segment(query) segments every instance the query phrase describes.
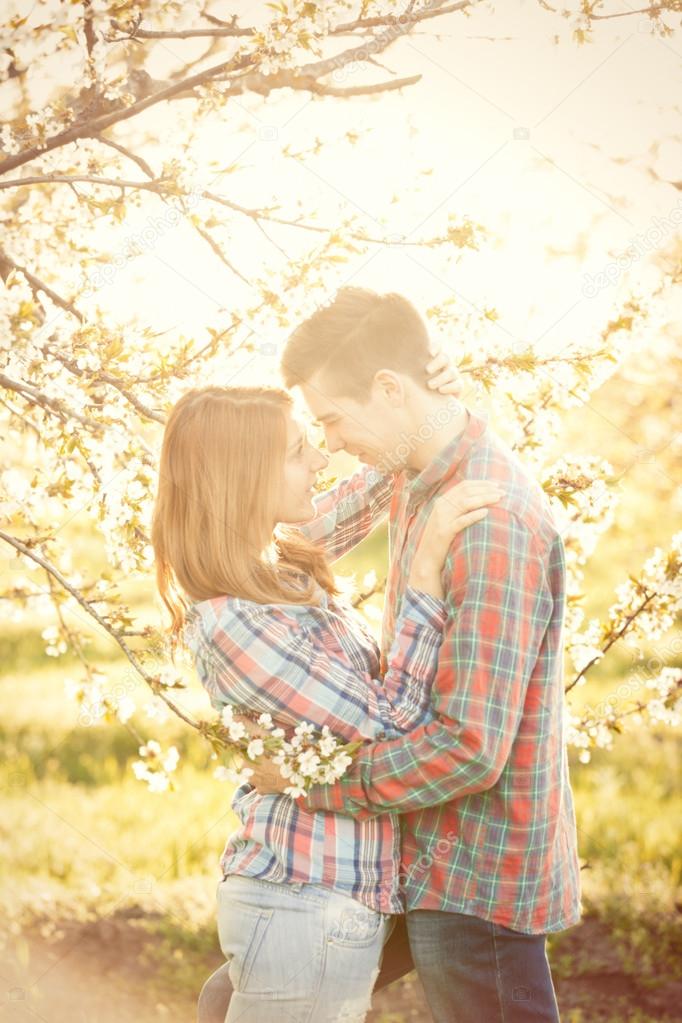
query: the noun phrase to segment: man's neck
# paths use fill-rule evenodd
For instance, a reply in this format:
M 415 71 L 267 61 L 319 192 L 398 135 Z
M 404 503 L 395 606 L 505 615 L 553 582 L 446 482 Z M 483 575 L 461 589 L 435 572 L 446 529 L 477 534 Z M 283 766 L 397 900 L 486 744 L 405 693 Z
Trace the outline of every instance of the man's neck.
M 468 423 L 469 413 L 466 407 L 457 399 L 452 396 L 426 394 L 423 398 L 418 397 L 411 404 L 410 425 L 405 439 L 410 449 L 405 462 L 408 468 L 421 473 L 444 448 L 463 433 Z

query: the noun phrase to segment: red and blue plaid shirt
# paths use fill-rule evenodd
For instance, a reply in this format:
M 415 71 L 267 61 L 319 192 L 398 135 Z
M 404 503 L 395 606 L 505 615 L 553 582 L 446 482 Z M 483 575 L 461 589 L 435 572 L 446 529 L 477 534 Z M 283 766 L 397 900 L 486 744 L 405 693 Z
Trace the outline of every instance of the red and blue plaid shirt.
M 465 478 L 499 482 L 506 496 L 480 521 L 456 535 L 444 568 L 447 620 L 431 697 L 436 719 L 418 725 L 408 734 L 363 748 L 346 776 L 333 786 L 316 786 L 297 803 L 310 809 L 352 814 L 358 822 L 389 811 L 403 814 L 401 884 L 407 908 L 468 913 L 526 933 L 555 932 L 577 923 L 580 915 L 580 891 L 575 820 L 564 738 L 564 696 L 562 680 L 562 634 L 565 605 L 565 566 L 563 545 L 540 487 L 530 479 L 516 456 L 493 437 L 483 416 L 471 414 L 466 428 L 420 475 L 404 472 L 399 476 L 390 512 L 390 565 L 382 640 L 383 660 L 396 632 L 412 561 L 434 498 Z
M 429 688 L 434 677 L 445 616 L 443 602 L 409 588 L 395 627 L 395 640 L 385 659 L 387 668 L 380 679 L 380 652 L 362 617 L 349 606 L 320 590 L 320 606 L 261 604 L 225 596 L 195 603 L 189 612 L 185 634 L 200 679 L 218 710 L 228 703 L 236 708 L 271 714 L 275 724 L 285 728 L 307 721 L 320 728 L 325 724 L 343 741 L 372 740 L 400 734 L 433 717 Z M 285 795 L 261 795 L 248 784 L 237 789 L 232 805 L 242 825 L 228 840 L 221 862 L 223 873 L 248 875 L 275 882 L 314 883 L 337 889 L 386 914 L 405 912 L 400 886 L 400 829 L 398 815 L 388 812 L 363 821 L 342 814 L 310 812 Z M 356 545 L 387 513 L 395 481 L 367 468 L 315 500 L 316 517 L 304 530 L 335 559 Z

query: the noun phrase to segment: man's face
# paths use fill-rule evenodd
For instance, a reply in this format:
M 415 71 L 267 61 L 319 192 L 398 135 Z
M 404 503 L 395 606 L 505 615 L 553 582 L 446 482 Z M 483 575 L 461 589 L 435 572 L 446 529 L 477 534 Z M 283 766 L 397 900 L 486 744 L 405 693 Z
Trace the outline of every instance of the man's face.
M 374 386 L 367 401 L 358 401 L 345 396 L 335 397 L 330 382 L 317 372 L 300 388 L 303 398 L 314 419 L 323 427 L 328 451 L 332 453 L 343 450 L 358 457 L 361 461 L 370 465 L 379 465 L 394 448 L 401 421 L 400 411 L 378 386 Z

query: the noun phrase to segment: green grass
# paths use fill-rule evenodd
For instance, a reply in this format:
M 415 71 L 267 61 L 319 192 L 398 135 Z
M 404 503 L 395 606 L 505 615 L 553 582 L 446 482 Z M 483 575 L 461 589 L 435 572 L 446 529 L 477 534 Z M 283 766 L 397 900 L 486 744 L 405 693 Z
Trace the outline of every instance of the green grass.
M 44 673 L 36 673 L 26 685 L 30 714 L 6 676 L 0 687 L 3 812 L 0 822 L 0 853 L 11 885 L 5 888 L 3 911 L 16 920 L 109 917 L 133 913 L 142 958 L 161 985 L 171 981 L 186 994 L 196 991 L 216 957 L 214 906 L 216 866 L 226 835 L 237 825 L 229 807 L 231 789 L 212 778 L 213 761 L 202 740 L 174 721 L 163 728 L 163 740 L 176 742 L 183 754 L 174 792 L 159 797 L 134 780 L 128 765 L 136 756 L 136 741 L 122 725 L 79 727 L 74 706 L 63 702 L 55 713 L 55 666 L 51 663 Z M 597 969 L 633 978 L 641 989 L 681 979 L 682 949 L 679 907 L 682 868 L 679 827 L 682 816 L 682 797 L 675 783 L 680 749 L 679 736 L 638 729 L 617 741 L 613 752 L 598 752 L 590 765 L 571 764 L 584 869 L 582 875 L 587 920 L 599 923 L 599 939 L 595 944 L 576 945 L 575 930 L 552 938 L 552 959 L 558 979 L 587 980 Z M 577 1014 L 566 1018 L 592 1020 L 592 1016 Z

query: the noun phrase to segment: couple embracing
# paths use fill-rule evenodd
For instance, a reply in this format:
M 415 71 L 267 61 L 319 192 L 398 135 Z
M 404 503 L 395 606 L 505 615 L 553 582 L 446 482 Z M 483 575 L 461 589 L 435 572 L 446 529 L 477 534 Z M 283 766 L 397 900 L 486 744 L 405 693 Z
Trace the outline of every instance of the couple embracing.
M 546 935 L 578 923 L 580 912 L 576 831 L 563 730 L 562 630 L 566 599 L 564 549 L 541 489 L 479 415 L 456 401 L 457 381 L 442 359 L 432 360 L 428 332 L 416 309 L 402 296 L 346 287 L 294 331 L 285 348 L 281 368 L 287 388 L 298 388 L 314 419 L 323 427 L 329 452 L 345 450 L 364 462 L 358 473 L 314 497 L 314 484 L 328 457 L 310 443 L 285 389 L 210 386 L 188 392 L 173 407 L 165 431 L 153 528 L 159 590 L 173 618 L 173 632 L 187 643 L 214 707 L 268 715 L 284 730 L 306 721 L 347 741 L 365 741 L 344 777 L 292 799 L 276 766 L 263 765 L 235 794 L 233 807 L 242 824 L 226 843 L 218 892 L 218 931 L 226 963 L 206 984 L 199 1003 L 200 1023 L 362 1023 L 369 1009 L 372 991 L 416 968 L 435 1023 L 557 1023 L 559 1016 L 546 954 Z M 390 552 L 381 647 L 335 587 L 331 565 L 388 517 Z

